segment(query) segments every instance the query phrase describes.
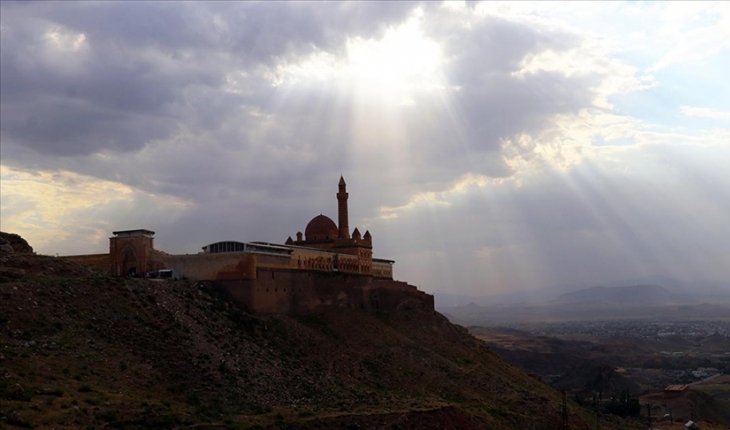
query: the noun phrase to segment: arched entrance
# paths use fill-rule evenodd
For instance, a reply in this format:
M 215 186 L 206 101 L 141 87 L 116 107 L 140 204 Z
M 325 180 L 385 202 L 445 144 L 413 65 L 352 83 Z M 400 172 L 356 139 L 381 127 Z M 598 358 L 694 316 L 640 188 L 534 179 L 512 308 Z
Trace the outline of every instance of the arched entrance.
M 137 262 L 137 258 L 133 248 L 131 247 L 126 247 L 123 253 L 122 272 L 123 273 L 128 276 L 137 276 L 137 268 L 136 270 Z

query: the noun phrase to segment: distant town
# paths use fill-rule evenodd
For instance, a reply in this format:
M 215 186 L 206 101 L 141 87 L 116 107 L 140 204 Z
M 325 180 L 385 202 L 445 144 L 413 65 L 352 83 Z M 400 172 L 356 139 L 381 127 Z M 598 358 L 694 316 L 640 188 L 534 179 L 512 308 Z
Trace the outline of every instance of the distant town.
M 472 332 L 483 335 L 483 339 L 512 350 L 515 343 L 536 351 L 550 351 L 568 361 L 566 357 L 578 357 L 590 355 L 591 359 L 608 363 L 621 374 L 640 384 L 658 390 L 670 384 L 693 384 L 724 374 L 730 374 L 730 320 L 655 321 L 637 320 L 612 320 L 608 321 L 579 321 L 512 324 L 505 328 L 516 332 L 501 338 L 472 327 Z M 544 345 L 545 350 L 535 345 Z M 560 343 L 555 344 L 551 339 Z
M 704 320 L 669 322 L 664 321 L 628 320 L 612 320 L 610 321 L 587 321 L 549 322 L 538 324 L 523 323 L 507 325 L 509 327 L 527 331 L 534 335 L 561 337 L 577 335 L 581 334 L 604 338 L 617 337 L 628 337 L 644 339 L 659 339 L 674 336 L 679 336 L 689 338 L 702 338 L 716 334 L 725 337 L 730 337 L 730 321 Z

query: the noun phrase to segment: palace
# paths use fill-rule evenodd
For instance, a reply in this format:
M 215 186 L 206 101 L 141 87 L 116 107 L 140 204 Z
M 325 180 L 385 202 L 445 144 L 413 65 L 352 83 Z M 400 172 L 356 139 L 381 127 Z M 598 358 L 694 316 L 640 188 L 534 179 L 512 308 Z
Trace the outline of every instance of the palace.
M 306 313 L 320 306 L 332 305 L 354 307 L 370 310 L 384 310 L 395 309 L 407 303 L 416 303 L 433 310 L 433 297 L 404 282 L 393 280 L 393 260 L 373 258 L 373 238 L 368 230 L 363 236 L 357 228 L 350 232 L 348 214 L 348 196 L 345 180 L 341 177 L 338 186 L 338 224 L 328 217 L 320 214 L 307 223 L 304 234 L 297 232 L 295 241 L 290 237 L 283 243 L 224 241 L 203 246 L 201 253 L 180 255 L 169 254 L 153 248 L 154 232 L 146 229 L 113 231 L 108 254 L 83 255 L 60 257 L 103 269 L 113 276 L 143 276 L 148 273 L 164 270 L 177 276 L 208 284 L 229 296 L 247 310 L 258 313 Z

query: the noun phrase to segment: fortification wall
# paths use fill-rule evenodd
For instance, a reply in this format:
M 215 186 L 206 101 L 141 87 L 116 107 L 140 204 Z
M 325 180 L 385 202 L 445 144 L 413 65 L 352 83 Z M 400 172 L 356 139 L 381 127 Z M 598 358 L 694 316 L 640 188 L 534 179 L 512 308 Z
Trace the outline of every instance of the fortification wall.
M 175 255 L 153 250 L 150 256 L 157 268 L 174 269 L 182 275 L 193 280 L 255 279 L 256 255 L 241 252 L 225 253 L 207 253 L 184 255 Z
M 108 253 L 104 254 L 95 254 L 81 255 L 63 256 L 57 257 L 65 260 L 72 261 L 81 265 L 90 266 L 94 267 L 106 273 L 110 273 L 111 265 L 110 255 Z
M 434 307 L 433 296 L 420 291 L 416 287 L 403 282 L 362 275 L 339 272 L 325 272 L 315 269 L 291 269 L 290 256 L 261 255 L 242 252 L 222 253 L 206 253 L 186 255 L 174 255 L 151 249 L 148 254 L 146 268 L 153 270 L 164 268 L 175 270 L 183 276 L 193 280 L 213 281 L 214 285 L 250 312 L 263 314 L 280 313 L 306 314 L 322 306 L 337 306 L 355 308 L 371 311 L 395 310 L 412 302 L 433 311 Z M 111 254 L 91 254 L 59 257 L 85 265 L 92 266 L 109 273 L 112 263 Z
M 406 283 L 401 281 L 395 281 L 391 279 L 374 279 L 370 286 L 370 295 L 379 301 L 378 307 L 388 310 L 398 309 L 403 306 L 407 306 L 410 299 L 417 302 L 426 309 L 435 310 L 434 296 L 421 291 L 415 286 Z
M 372 261 L 372 267 L 371 271 L 373 276 L 377 278 L 392 279 L 393 275 L 393 268 L 392 264 L 388 263 L 384 263 L 376 261 Z
M 292 265 L 292 258 L 288 255 L 276 255 L 260 254 L 256 254 L 257 267 L 275 268 L 282 269 L 289 269 Z
M 256 279 L 240 280 L 221 280 L 215 283 L 216 287 L 250 312 L 263 314 L 274 313 L 288 313 L 301 314 L 308 313 L 322 306 L 336 306 L 356 308 L 371 311 L 383 310 L 388 311 L 398 309 L 408 303 L 434 310 L 433 296 L 420 291 L 415 287 L 403 282 L 376 279 L 366 276 L 296 270 L 264 269 L 258 268 Z

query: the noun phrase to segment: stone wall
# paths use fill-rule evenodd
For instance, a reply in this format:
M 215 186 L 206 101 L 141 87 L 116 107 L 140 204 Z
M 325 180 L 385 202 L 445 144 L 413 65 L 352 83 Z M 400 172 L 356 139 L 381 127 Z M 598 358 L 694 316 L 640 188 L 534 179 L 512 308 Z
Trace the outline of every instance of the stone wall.
M 249 312 L 264 314 L 271 313 L 285 313 L 304 314 L 323 306 L 338 306 L 355 308 L 371 311 L 391 311 L 410 304 L 434 310 L 433 296 L 420 291 L 415 287 L 404 282 L 377 279 L 367 276 L 297 270 L 267 269 L 258 269 L 256 279 L 238 280 L 220 280 L 214 283 L 215 287 L 230 297 Z
M 207 253 L 183 255 L 174 255 L 155 250 L 153 250 L 150 257 L 157 269 L 163 268 L 176 270 L 180 275 L 193 280 L 243 279 L 256 279 L 256 255 L 242 252 L 222 253 Z
M 256 267 L 276 268 L 283 269 L 287 269 L 292 267 L 292 258 L 288 255 L 279 255 L 259 254 L 255 254 L 256 258 Z
M 393 279 L 393 268 L 392 264 L 377 261 L 373 261 L 372 266 L 372 275 L 377 278 Z
M 291 268 L 290 256 L 266 255 L 241 252 L 174 255 L 143 247 L 137 250 L 137 263 L 150 270 L 173 269 L 183 276 L 195 281 L 209 281 L 248 311 L 261 314 L 280 313 L 306 314 L 322 306 L 339 306 L 374 311 L 391 311 L 410 304 L 434 310 L 433 296 L 420 291 L 416 287 L 403 282 L 357 274 L 307 269 Z M 107 271 L 114 267 L 110 254 L 84 255 L 59 257 Z
M 152 235 L 120 235 L 110 238 L 110 253 L 61 257 L 81 264 L 96 267 L 116 276 L 143 275 L 148 272 L 163 269 L 173 269 L 180 275 L 194 281 L 208 281 L 250 312 L 265 314 L 274 313 L 307 313 L 323 306 L 337 306 L 355 308 L 370 311 L 395 310 L 405 306 L 418 306 L 434 310 L 433 297 L 406 283 L 392 280 L 392 264 L 385 260 L 372 262 L 370 253 L 354 255 L 293 247 L 292 254 L 234 252 L 173 255 L 154 249 Z

